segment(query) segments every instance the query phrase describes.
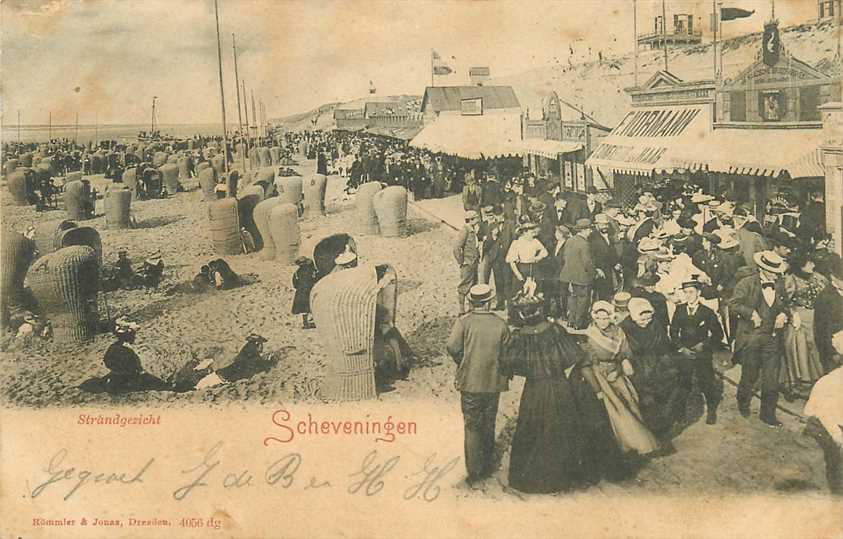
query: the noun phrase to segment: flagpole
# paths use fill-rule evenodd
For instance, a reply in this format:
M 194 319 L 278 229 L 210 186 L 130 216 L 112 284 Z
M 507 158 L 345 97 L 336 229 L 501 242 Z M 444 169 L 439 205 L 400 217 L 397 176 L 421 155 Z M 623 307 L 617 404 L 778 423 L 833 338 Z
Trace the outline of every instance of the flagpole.
M 254 93 L 254 89 L 250 90 L 251 94 L 252 117 L 253 121 L 255 125 L 255 132 L 256 138 L 258 135 L 258 122 L 259 122 L 256 111 Z
M 232 32 L 232 43 L 234 63 L 235 73 L 236 91 L 238 111 L 238 126 L 242 134 L 242 115 L 240 95 L 240 84 L 238 71 L 237 54 L 235 36 Z
M 21 113 L 20 109 L 18 109 L 17 114 L 17 141 L 19 145 L 21 141 Z
M 712 19 L 713 41 L 713 78 L 717 81 L 717 51 L 718 45 L 717 38 L 718 14 L 717 9 L 716 0 L 712 0 Z
M 434 51 L 435 50 L 431 49 L 431 57 L 430 55 L 431 61 L 430 71 L 431 73 L 431 87 L 435 86 L 434 81 Z
M 666 0 L 662 0 L 662 34 L 663 38 L 664 58 L 664 70 L 668 72 L 668 48 L 667 44 L 666 17 Z
M 218 58 L 218 66 L 221 102 L 221 110 L 223 134 L 223 146 L 224 166 L 223 170 L 229 171 L 228 154 L 226 123 L 226 117 L 224 91 L 222 66 L 221 47 L 219 24 L 218 5 L 218 0 L 214 0 L 215 14 L 217 40 Z
M 235 82 L 237 99 L 238 117 L 238 126 L 241 138 L 243 137 L 243 124 L 240 94 L 240 84 L 237 59 L 237 55 L 235 38 L 235 34 L 232 32 L 232 42 L 234 62 L 235 72 Z M 243 163 L 243 172 L 245 175 L 246 169 L 246 152 L 237 152 L 241 154 L 241 156 Z M 248 145 L 243 144 L 247 149 Z
M 633 21 L 634 43 L 634 84 L 637 88 L 638 84 L 638 51 L 637 28 L 637 0 L 633 0 Z
M 48 137 L 51 141 L 52 139 L 52 115 L 50 110 L 49 115 L 49 120 Z
M 718 1 L 718 25 L 721 43 L 719 48 L 718 57 L 719 60 L 718 77 L 721 78 L 723 77 L 723 56 L 725 39 L 723 30 L 722 19 L 722 1 Z

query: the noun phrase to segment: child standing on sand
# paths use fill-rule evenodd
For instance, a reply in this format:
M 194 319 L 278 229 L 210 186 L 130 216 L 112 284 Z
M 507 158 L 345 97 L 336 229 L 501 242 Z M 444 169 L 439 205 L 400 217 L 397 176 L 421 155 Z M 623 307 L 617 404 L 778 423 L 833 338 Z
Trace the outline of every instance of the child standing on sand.
M 317 274 L 314 262 L 306 257 L 302 256 L 296 259 L 295 263 L 298 267 L 292 278 L 293 287 L 296 289 L 293 301 L 292 314 L 302 314 L 303 328 L 308 329 L 315 327 L 310 318 L 310 292 L 316 282 Z

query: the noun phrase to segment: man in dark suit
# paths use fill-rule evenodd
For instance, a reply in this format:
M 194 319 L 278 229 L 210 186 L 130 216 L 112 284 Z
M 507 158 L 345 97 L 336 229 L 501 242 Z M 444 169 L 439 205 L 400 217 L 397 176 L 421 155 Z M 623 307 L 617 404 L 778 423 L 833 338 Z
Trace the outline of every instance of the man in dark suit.
M 843 261 L 838 255 L 833 255 L 830 259 L 829 283 L 824 290 L 819 293 L 814 304 L 814 332 L 815 340 L 825 372 L 829 372 L 835 364 L 833 358 L 835 351 L 832 345 L 832 336 L 843 329 Z
M 693 375 L 696 375 L 699 386 L 705 396 L 707 411 L 706 423 L 710 425 L 715 424 L 717 419 L 716 411 L 721 398 L 721 393 L 716 382 L 713 365 L 712 351 L 721 344 L 723 333 L 717 316 L 712 309 L 700 303 L 700 292 L 703 286 L 695 275 L 690 280 L 683 282 L 682 286 L 687 302 L 677 305 L 670 327 L 671 340 L 678 353 L 677 361 L 679 369 L 679 392 L 673 417 L 680 422 L 685 416 L 688 395 L 691 391 Z
M 632 242 L 634 245 L 638 245 L 642 239 L 648 237 L 653 230 L 657 227 L 654 217 L 657 211 L 656 207 L 652 205 L 642 205 L 640 204 L 636 206 L 636 212 L 638 216 L 638 223 L 635 227 L 635 231 L 633 235 Z
M 564 254 L 564 261 L 560 276 L 560 281 L 569 283 L 568 318 L 569 325 L 575 329 L 584 329 L 589 324 L 592 289 L 596 272 L 591 253 L 589 238 L 592 232 L 592 222 L 588 219 L 579 219 L 575 228 L 577 233 L 565 243 Z
M 595 216 L 595 230 L 589 237 L 591 253 L 597 275 L 594 281 L 594 290 L 598 300 L 611 301 L 614 294 L 614 273 L 619 261 L 615 248 L 615 241 L 611 234 L 609 219 L 607 215 L 600 213 Z
M 777 428 L 783 425 L 776 419 L 776 407 L 779 395 L 779 372 L 781 365 L 781 337 L 788 319 L 788 300 L 783 281 L 780 277 L 788 267 L 783 259 L 772 251 L 761 251 L 752 256 L 758 272 L 745 277 L 738 282 L 728 303 L 730 314 L 737 317 L 737 325 L 733 360 L 743 364 L 737 395 L 739 411 L 745 417 L 749 417 L 753 387 L 760 377 L 761 387 L 761 407 L 759 415 L 761 421 L 769 426 Z
M 477 284 L 478 274 L 478 268 L 481 256 L 482 237 L 480 216 L 476 211 L 470 210 L 465 213 L 465 225 L 459 232 L 453 248 L 453 253 L 460 269 L 460 281 L 457 288 L 458 293 L 459 315 L 465 314 L 465 297 L 471 287 Z
M 484 208 L 484 214 L 488 214 L 488 220 L 484 223 L 486 227 L 486 233 L 483 239 L 483 254 L 480 264 L 480 283 L 490 284 L 490 278 L 494 276 L 496 299 L 495 310 L 501 310 L 505 308 L 504 302 L 512 297 L 512 275 L 509 266 L 505 261 L 508 250 L 515 236 L 514 224 L 510 221 L 505 219 L 502 208 Z
M 588 218 L 594 221 L 597 214 L 603 213 L 603 205 L 596 199 L 597 191 L 593 186 L 588 188 L 586 199 L 586 208 L 588 212 Z
M 564 216 L 561 223 L 575 227 L 577 222 L 581 219 L 591 219 L 588 209 L 584 200 L 576 193 L 567 192 L 562 196 L 566 196 L 567 203 L 564 209 Z

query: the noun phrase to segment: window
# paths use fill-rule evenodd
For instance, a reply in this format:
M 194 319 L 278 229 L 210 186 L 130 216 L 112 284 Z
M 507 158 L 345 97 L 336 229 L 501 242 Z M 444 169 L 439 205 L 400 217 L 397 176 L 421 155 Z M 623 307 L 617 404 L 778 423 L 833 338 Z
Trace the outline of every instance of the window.
M 821 115 L 819 110 L 820 90 L 820 86 L 811 86 L 801 88 L 799 93 L 800 101 L 800 121 L 821 121 Z
M 785 118 L 786 109 L 785 95 L 780 91 L 777 90 L 773 91 L 763 91 L 758 93 L 759 104 L 758 109 L 763 121 L 773 122 L 781 121 Z
M 744 91 L 735 91 L 730 93 L 730 121 L 746 121 L 746 96 Z

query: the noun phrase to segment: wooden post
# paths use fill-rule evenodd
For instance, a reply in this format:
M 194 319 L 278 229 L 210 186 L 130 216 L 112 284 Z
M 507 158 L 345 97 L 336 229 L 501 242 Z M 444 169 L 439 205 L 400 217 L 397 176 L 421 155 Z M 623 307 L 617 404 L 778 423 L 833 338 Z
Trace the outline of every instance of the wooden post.
M 221 49 L 218 7 L 218 0 L 214 0 L 214 1 L 217 41 L 219 79 L 221 102 L 221 108 L 223 135 L 223 141 L 224 171 L 228 171 L 228 153 L 226 125 L 225 103 L 222 68 Z

